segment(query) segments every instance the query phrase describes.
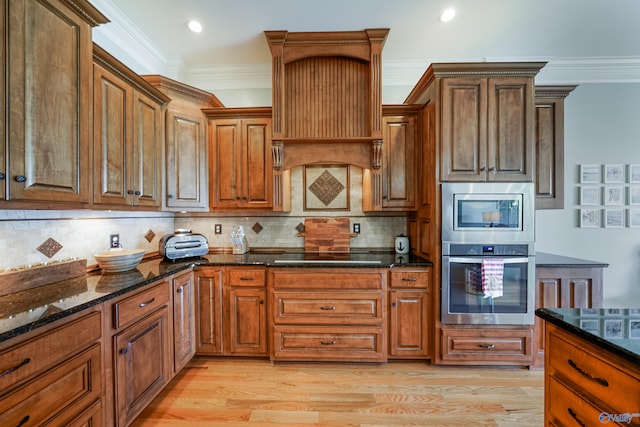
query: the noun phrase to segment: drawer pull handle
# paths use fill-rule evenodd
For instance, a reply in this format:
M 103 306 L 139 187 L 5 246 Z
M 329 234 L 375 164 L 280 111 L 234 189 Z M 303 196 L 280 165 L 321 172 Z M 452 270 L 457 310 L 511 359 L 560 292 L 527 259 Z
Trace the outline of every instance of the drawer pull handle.
M 335 345 L 336 343 L 335 339 L 334 341 L 321 341 L 321 344 L 324 345 Z
M 20 427 L 24 425 L 30 420 L 30 416 L 28 415 L 27 414 L 17 425 L 17 427 Z
M 494 349 L 495 347 L 495 345 L 493 344 L 480 344 L 480 347 L 487 349 Z
M 153 297 L 153 298 L 146 302 L 140 303 L 139 306 L 141 308 L 143 308 L 150 304 L 151 304 L 155 301 L 155 297 Z
M 573 409 L 572 408 L 568 408 L 568 412 L 573 419 L 582 427 L 587 427 L 587 425 L 579 419 L 577 415 Z
M 401 280 L 411 282 L 416 282 L 417 280 L 417 278 L 413 277 L 409 278 L 404 278 Z
M 337 310 L 335 306 L 323 306 L 319 308 L 322 310 L 329 311 Z
M 596 382 L 601 385 L 607 388 L 609 384 L 607 380 L 602 378 L 596 377 L 595 377 L 582 369 L 571 359 L 566 360 L 570 366 L 575 370 L 585 377 L 591 380 Z
M 251 277 L 246 277 L 247 276 L 243 277 L 240 277 L 240 280 L 245 281 L 253 281 L 254 279 L 254 278 L 250 276 Z
M 13 373 L 21 367 L 29 363 L 30 362 L 30 358 L 25 358 L 24 360 L 17 365 L 4 371 L 1 374 L 0 372 L 0 377 Z

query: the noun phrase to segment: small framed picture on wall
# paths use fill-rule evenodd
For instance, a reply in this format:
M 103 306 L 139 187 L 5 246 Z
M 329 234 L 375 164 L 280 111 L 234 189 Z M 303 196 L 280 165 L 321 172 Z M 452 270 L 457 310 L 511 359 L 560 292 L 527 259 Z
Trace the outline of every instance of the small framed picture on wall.
M 605 205 L 624 205 L 624 186 L 606 186 L 603 190 L 603 197 Z
M 580 183 L 587 184 L 596 184 L 600 183 L 600 165 L 588 164 L 580 165 Z
M 624 183 L 624 165 L 620 164 L 612 164 L 604 166 L 604 183 Z
M 624 228 L 624 209 L 606 209 L 605 212 L 605 219 L 604 223 L 606 228 Z
M 628 226 L 632 228 L 640 228 L 640 209 L 629 209 L 628 212 Z
M 600 209 L 580 209 L 580 228 L 596 228 L 600 227 Z
M 632 205 L 640 205 L 640 186 L 630 186 L 629 189 L 629 204 Z
M 640 164 L 630 164 L 629 167 L 629 183 L 640 183 Z
M 600 186 L 581 186 L 580 189 L 580 205 L 600 205 Z

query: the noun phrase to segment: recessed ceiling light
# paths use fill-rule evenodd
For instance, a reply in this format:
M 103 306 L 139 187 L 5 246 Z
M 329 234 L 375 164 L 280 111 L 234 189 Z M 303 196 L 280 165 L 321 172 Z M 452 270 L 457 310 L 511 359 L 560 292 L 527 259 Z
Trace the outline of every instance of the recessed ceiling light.
M 447 22 L 451 21 L 455 17 L 456 11 L 452 8 L 448 8 L 441 14 L 440 18 L 441 22 Z
M 199 22 L 195 20 L 192 20 L 187 23 L 188 28 L 193 32 L 198 33 L 200 33 L 202 30 L 202 26 Z

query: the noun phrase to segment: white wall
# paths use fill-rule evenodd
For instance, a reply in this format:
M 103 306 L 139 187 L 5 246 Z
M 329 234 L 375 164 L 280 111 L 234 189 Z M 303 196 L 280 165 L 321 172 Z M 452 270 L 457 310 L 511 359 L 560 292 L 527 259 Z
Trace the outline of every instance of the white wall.
M 566 98 L 565 106 L 565 208 L 561 210 L 537 210 L 536 249 L 541 251 L 605 262 L 610 265 L 604 272 L 604 305 L 614 307 L 640 307 L 640 228 L 579 228 L 579 164 L 640 164 L 640 83 L 629 84 L 581 84 Z M 625 197 L 624 209 L 629 209 L 628 201 Z

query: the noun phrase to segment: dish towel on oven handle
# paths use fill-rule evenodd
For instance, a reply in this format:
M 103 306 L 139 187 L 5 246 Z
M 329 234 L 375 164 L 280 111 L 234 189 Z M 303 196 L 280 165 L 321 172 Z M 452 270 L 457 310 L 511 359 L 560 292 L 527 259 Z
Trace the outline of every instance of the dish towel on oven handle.
M 484 298 L 495 298 L 503 296 L 504 260 L 499 258 L 483 258 L 481 270 L 482 278 L 482 287 Z

